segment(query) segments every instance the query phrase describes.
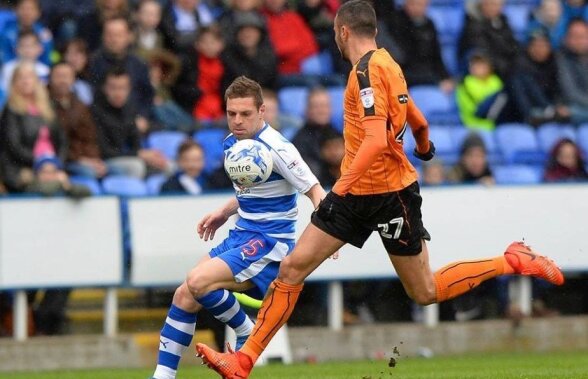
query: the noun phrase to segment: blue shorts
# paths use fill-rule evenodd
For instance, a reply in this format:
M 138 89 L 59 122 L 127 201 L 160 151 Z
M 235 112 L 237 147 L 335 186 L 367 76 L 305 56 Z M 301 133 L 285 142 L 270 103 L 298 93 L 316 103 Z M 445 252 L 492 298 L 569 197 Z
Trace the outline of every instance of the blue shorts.
M 232 272 L 236 282 L 240 283 L 249 280 L 256 286 L 250 290 L 245 293 L 256 299 L 263 299 L 271 283 L 278 276 L 279 266 L 280 262 L 290 253 L 294 246 L 294 241 L 290 240 L 278 239 L 270 237 L 262 233 L 234 229 L 229 231 L 229 236 L 209 252 L 210 258 L 218 257 L 228 264 Z

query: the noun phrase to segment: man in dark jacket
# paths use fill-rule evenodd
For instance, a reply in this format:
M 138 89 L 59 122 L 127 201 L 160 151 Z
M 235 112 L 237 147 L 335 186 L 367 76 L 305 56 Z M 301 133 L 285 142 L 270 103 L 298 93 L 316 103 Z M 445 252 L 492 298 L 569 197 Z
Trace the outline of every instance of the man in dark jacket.
M 171 166 L 161 152 L 155 150 L 141 149 L 141 139 L 137 121 L 138 114 L 133 103 L 128 100 L 131 89 L 131 80 L 129 74 L 124 69 L 115 67 L 106 74 L 102 92 L 98 94 L 95 102 L 92 107 L 92 113 L 98 132 L 98 142 L 102 156 L 113 173 L 122 174 L 143 178 L 146 172 L 146 164 L 159 170 L 166 170 Z
M 223 92 L 234 79 L 242 75 L 244 75 L 258 82 L 264 88 L 268 88 L 275 89 L 277 74 L 277 59 L 275 53 L 266 36 L 265 24 L 263 18 L 256 12 L 242 12 L 234 15 L 236 34 L 234 38 L 234 42 L 227 46 L 221 56 L 225 69 L 225 73 L 223 81 Z
M 125 18 L 119 17 L 104 21 L 103 46 L 91 59 L 89 67 L 91 83 L 94 87 L 96 93 L 105 81 L 106 74 L 112 67 L 122 67 L 127 71 L 131 79 L 132 87 L 131 99 L 135 104 L 141 116 L 145 118 L 149 116 L 153 100 L 154 92 L 149 79 L 149 75 L 147 65 L 139 58 L 130 52 L 131 38 L 131 33 L 128 21 Z
M 442 59 L 437 30 L 430 18 L 426 15 L 428 0 L 406 0 L 403 7 L 398 13 L 395 24 L 393 25 L 395 37 L 406 56 L 406 61 L 403 66 L 403 70 L 408 86 L 421 85 L 438 85 L 447 92 L 453 89 L 454 85 Z
M 472 50 L 483 50 L 487 52 L 492 59 L 492 63 L 495 68 L 496 73 L 503 79 L 507 79 L 510 75 L 513 63 L 519 50 L 519 45 L 515 38 L 512 30 L 509 25 L 506 17 L 502 12 L 503 0 L 477 0 L 472 2 L 472 8 L 466 16 L 466 21 L 459 40 L 458 53 L 460 60 L 464 65 L 468 56 Z
M 569 25 L 564 42 L 564 45 L 557 56 L 559 75 L 558 75 L 564 101 L 569 110 L 571 121 L 576 124 L 588 122 L 588 23 L 580 18 L 572 21 Z

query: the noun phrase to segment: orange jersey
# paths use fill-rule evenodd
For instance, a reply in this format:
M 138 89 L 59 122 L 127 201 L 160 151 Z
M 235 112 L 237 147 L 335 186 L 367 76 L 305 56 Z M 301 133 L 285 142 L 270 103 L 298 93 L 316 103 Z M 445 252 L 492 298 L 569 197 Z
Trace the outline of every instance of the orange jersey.
M 351 179 L 353 183 L 348 183 L 349 192 L 355 195 L 375 194 L 399 191 L 417 180 L 416 171 L 405 155 L 403 148 L 403 139 L 409 122 L 421 151 L 428 148 L 428 133 L 427 122 L 409 97 L 406 83 L 401 69 L 385 49 L 379 49 L 367 53 L 354 65 L 349 76 L 344 98 L 344 127 L 345 153 L 341 169 L 343 180 L 350 180 L 349 175 L 345 177 L 366 135 L 366 124 L 377 120 L 386 130 L 385 136 L 387 145 L 384 151 L 378 155 L 366 171 Z

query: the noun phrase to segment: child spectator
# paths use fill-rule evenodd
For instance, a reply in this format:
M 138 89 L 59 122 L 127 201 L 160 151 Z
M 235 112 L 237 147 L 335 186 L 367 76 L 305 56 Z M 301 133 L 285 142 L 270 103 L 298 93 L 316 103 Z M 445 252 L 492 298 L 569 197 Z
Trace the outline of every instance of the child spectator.
M 192 140 L 187 140 L 179 146 L 177 155 L 178 157 L 177 163 L 179 170 L 164 182 L 160 191 L 161 194 L 182 194 L 197 195 L 201 193 L 204 185 L 204 181 L 201 175 L 205 164 L 203 150 L 201 146 Z
M 130 102 L 131 82 L 130 76 L 124 69 L 115 67 L 106 74 L 105 82 L 92 107 L 92 112 L 98 133 L 98 141 L 102 158 L 114 173 L 128 175 L 143 179 L 146 173 L 147 165 L 159 171 L 165 171 L 170 168 L 170 164 L 162 153 L 156 150 L 141 149 L 141 132 L 138 123 L 139 114 L 136 110 L 134 103 Z
M 157 51 L 164 48 L 163 34 L 157 29 L 161 21 L 162 13 L 161 4 L 155 0 L 141 0 L 139 3 L 136 14 L 135 39 L 135 51 L 137 55 L 147 61 L 149 57 L 149 53 L 153 51 Z
M 244 75 L 256 81 L 264 88 L 275 89 L 277 82 L 277 59 L 274 51 L 271 45 L 267 39 L 264 20 L 263 17 L 256 12 L 240 12 L 234 16 L 234 22 L 233 27 L 236 36 L 232 36 L 232 41 L 223 52 L 221 56 L 225 70 L 225 74 L 223 80 L 223 91 L 227 88 L 232 81 L 238 77 Z
M 469 72 L 458 87 L 456 92 L 457 102 L 461 119 L 464 125 L 470 128 L 474 128 L 492 130 L 495 126 L 495 121 L 498 117 L 496 109 L 499 108 L 500 102 L 506 103 L 501 93 L 503 86 L 502 80 L 494 73 L 492 63 L 486 54 L 481 52 L 473 52 L 469 59 Z M 496 104 L 495 108 L 492 104 Z
M 44 83 L 46 83 L 49 75 L 50 69 L 46 64 L 42 63 L 39 59 L 42 53 L 42 46 L 38 37 L 33 31 L 22 31 L 18 37 L 17 50 L 17 54 L 16 58 L 6 62 L 2 68 L 1 89 L 7 91 L 10 84 L 13 73 L 17 65 L 18 65 L 22 62 L 28 62 L 33 64 L 38 78 Z
M 63 169 L 61 162 L 54 156 L 43 156 L 36 159 L 33 166 L 34 174 L 34 181 L 26 187 L 25 192 L 32 193 L 48 197 L 62 195 L 69 196 L 75 198 L 81 198 L 90 196 L 91 192 L 86 186 L 74 184 L 70 182 L 67 174 Z
M 196 40 L 196 49 L 198 53 L 198 67 L 199 73 L 197 85 L 201 93 L 200 97 L 197 101 L 193 110 L 193 116 L 199 120 L 204 121 L 217 121 L 224 117 L 223 102 L 221 91 L 222 80 L 224 73 L 224 67 L 222 62 L 220 56 L 224 48 L 224 42 L 220 31 L 217 26 L 202 27 Z
M 60 158 L 64 157 L 66 152 L 66 144 L 62 130 L 55 124 L 55 116 L 45 87 L 36 76 L 34 66 L 28 62 L 22 62 L 15 70 L 11 82 L 7 104 L 4 109 L 0 123 L 2 127 L 2 135 L 0 139 L 0 167 L 5 185 L 10 192 L 21 192 L 33 180 L 32 167 L 36 158 L 45 155 L 54 155 Z
M 588 180 L 588 173 L 585 167 L 585 163 L 580 150 L 576 144 L 572 140 L 565 138 L 558 142 L 554 147 L 549 157 L 544 176 L 544 180 L 547 182 L 567 182 L 584 181 Z
M 63 60 L 72 66 L 75 71 L 76 77 L 73 87 L 73 89 L 78 98 L 85 104 L 89 106 L 93 103 L 93 89 L 89 82 L 88 61 L 89 61 L 87 45 L 82 39 L 74 38 L 65 45 L 63 53 Z
M 178 130 L 190 134 L 195 131 L 197 124 L 196 120 L 188 113 L 183 110 L 174 100 L 171 93 L 171 88 L 174 84 L 180 71 L 180 61 L 175 55 L 168 51 L 163 49 L 151 51 L 148 62 L 151 84 L 155 91 L 153 107 L 154 120 L 165 129 L 170 130 Z
M 96 127 L 89 108 L 81 102 L 72 90 L 75 78 L 75 73 L 73 67 L 67 63 L 63 62 L 55 65 L 52 69 L 49 84 L 49 93 L 52 100 L 59 124 L 64 131 L 68 144 L 66 163 L 66 170 L 74 175 L 102 178 L 108 173 L 106 164 L 100 158 Z
M 279 61 L 278 68 L 278 73 L 283 76 L 300 74 L 302 61 L 311 56 L 318 53 L 318 46 L 312 32 L 301 16 L 294 11 L 287 9 L 286 0 L 265 0 L 262 12 L 265 16 L 267 21 L 267 26 L 270 39 Z
M 47 65 L 51 65 L 51 53 L 53 49 L 53 38 L 51 32 L 39 22 L 41 11 L 38 0 L 17 0 L 16 11 L 17 19 L 8 21 L 1 31 L 0 40 L 0 53 L 1 55 L 0 62 L 5 63 L 14 59 L 17 57 L 17 44 L 20 33 L 24 31 L 31 31 L 38 36 L 42 48 L 40 56 L 40 61 Z
M 473 184 L 476 183 L 487 185 L 491 185 L 495 183 L 494 179 L 487 160 L 486 148 L 482 138 L 474 133 L 465 138 L 460 150 L 460 158 L 458 163 L 452 168 L 448 174 L 448 180 L 453 183 Z
M 443 164 L 441 160 L 436 158 L 430 161 L 423 162 L 422 167 L 422 171 L 421 182 L 423 186 L 436 186 L 446 184 L 447 179 L 446 178 L 445 169 Z

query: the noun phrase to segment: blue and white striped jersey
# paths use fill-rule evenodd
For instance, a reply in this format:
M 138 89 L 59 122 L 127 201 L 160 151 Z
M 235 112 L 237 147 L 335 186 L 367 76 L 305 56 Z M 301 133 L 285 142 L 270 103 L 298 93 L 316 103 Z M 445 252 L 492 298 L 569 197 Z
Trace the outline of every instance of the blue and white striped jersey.
M 264 233 L 271 237 L 285 239 L 295 239 L 295 224 L 298 212 L 297 205 L 297 198 L 298 192 L 305 193 L 314 185 L 319 182 L 308 166 L 303 160 L 295 146 L 267 123 L 263 127 L 253 138 L 265 144 L 271 152 L 273 160 L 273 168 L 271 174 L 266 182 L 251 188 L 241 189 L 234 185 L 239 205 L 238 213 L 240 217 L 236 223 L 236 229 L 260 232 Z M 230 134 L 223 142 L 223 148 L 225 152 L 238 141 L 234 135 Z

